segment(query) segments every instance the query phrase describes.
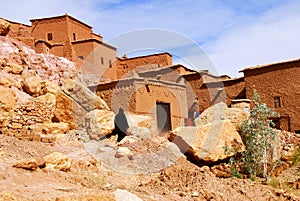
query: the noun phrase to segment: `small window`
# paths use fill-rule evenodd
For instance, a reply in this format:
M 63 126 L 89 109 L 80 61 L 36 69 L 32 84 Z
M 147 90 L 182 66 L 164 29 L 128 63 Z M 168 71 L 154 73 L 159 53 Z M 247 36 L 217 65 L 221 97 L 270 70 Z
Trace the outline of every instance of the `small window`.
M 52 33 L 48 33 L 47 36 L 47 37 L 50 42 L 53 38 Z
M 105 58 L 101 57 L 101 62 L 102 66 L 104 63 L 104 59 Z
M 76 41 L 76 35 L 77 34 L 73 33 L 73 40 Z
M 79 59 L 83 60 L 85 58 L 82 56 L 78 56 Z
M 277 108 L 281 107 L 281 101 L 279 96 L 275 96 L 277 97 L 274 97 L 274 107 Z
M 112 67 L 112 63 L 110 59 L 109 61 L 109 67 L 111 68 Z

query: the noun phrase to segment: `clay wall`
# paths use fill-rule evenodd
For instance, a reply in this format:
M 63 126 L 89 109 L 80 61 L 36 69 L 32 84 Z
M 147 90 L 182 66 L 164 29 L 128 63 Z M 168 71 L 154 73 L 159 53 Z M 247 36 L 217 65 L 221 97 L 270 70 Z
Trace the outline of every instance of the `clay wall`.
M 66 43 L 64 42 L 68 40 L 68 29 L 66 17 L 54 18 L 49 18 L 46 20 L 33 20 L 32 23 L 32 37 L 37 40 L 39 40 L 39 39 L 53 43 Z M 52 40 L 48 40 L 48 33 L 52 33 Z
M 86 26 L 83 24 L 72 18 L 68 17 L 68 36 L 66 37 L 70 38 L 71 41 L 75 41 L 89 39 L 91 38 L 92 30 L 91 28 Z
M 129 72 L 133 70 L 133 69 L 137 69 L 140 67 L 144 67 L 148 65 L 157 65 L 158 67 L 162 67 L 171 66 L 172 64 L 172 57 L 170 54 L 166 53 L 161 53 L 163 54 L 156 54 L 138 57 L 132 58 L 121 58 L 116 61 L 116 65 L 117 79 L 120 79 Z
M 134 78 L 126 80 L 120 80 L 119 82 L 115 82 L 99 85 L 96 90 L 96 94 L 105 100 L 109 106 L 114 112 L 118 112 L 120 106 L 126 111 L 132 112 L 136 114 L 147 115 L 151 116 L 154 119 L 156 119 L 156 102 L 170 103 L 171 120 L 172 130 L 179 126 L 184 126 L 184 119 L 187 118 L 187 108 L 186 89 L 184 85 L 165 82 L 157 80 L 148 80 L 146 81 L 142 78 Z
M 300 87 L 300 61 L 295 61 L 293 62 L 287 62 L 279 64 L 274 64 L 266 67 L 258 68 L 253 69 L 244 71 L 245 82 L 246 90 L 246 95 L 248 99 L 252 99 L 252 94 L 254 89 L 256 89 L 260 96 L 262 102 L 266 103 L 270 107 L 274 109 L 281 116 L 280 123 L 280 128 L 284 130 L 299 131 L 300 129 L 300 125 L 298 117 L 300 111 L 299 102 L 299 96 L 297 91 Z M 280 107 L 275 107 L 275 97 L 280 97 Z
M 74 49 L 77 54 L 77 57 L 82 56 L 83 56 L 84 62 L 82 68 L 82 70 L 88 73 L 101 76 L 105 79 L 107 78 L 111 80 L 115 80 L 116 78 L 116 72 L 114 67 L 114 63 L 116 59 L 116 49 L 102 42 L 99 43 L 98 41 L 94 40 L 89 40 L 87 41 L 81 42 L 77 42 L 73 43 L 73 45 Z
M 184 126 L 184 119 L 187 118 L 187 108 L 186 89 L 184 85 L 170 84 L 166 82 L 157 81 L 153 80 L 147 82 L 149 83 L 141 82 L 136 82 L 136 93 L 134 98 L 136 103 L 135 113 L 139 114 L 148 115 L 156 119 L 156 102 L 169 103 L 170 105 L 171 120 L 172 130 L 179 126 Z

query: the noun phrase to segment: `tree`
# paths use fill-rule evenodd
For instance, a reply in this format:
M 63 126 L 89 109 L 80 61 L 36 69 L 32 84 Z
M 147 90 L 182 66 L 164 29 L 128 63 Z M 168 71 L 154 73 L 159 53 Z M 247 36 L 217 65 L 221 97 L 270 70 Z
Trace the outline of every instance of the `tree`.
M 275 112 L 264 103 L 260 104 L 260 97 L 255 89 L 253 92 L 253 99 L 254 105 L 252 109 L 248 118 L 241 124 L 240 129 L 240 134 L 244 142 L 246 149 L 242 154 L 241 161 L 241 167 L 252 179 L 260 173 L 263 168 L 263 177 L 265 178 L 267 182 L 269 178 L 267 166 L 268 164 L 268 151 L 270 150 L 271 146 L 275 139 L 276 133 L 274 129 L 272 129 L 273 123 L 269 118 L 278 116 L 279 115 Z

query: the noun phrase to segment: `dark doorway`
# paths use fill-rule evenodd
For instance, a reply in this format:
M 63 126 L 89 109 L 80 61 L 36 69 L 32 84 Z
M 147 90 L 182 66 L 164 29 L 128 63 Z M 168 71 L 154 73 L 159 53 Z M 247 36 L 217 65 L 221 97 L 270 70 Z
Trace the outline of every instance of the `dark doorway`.
M 157 124 L 159 134 L 161 134 L 171 130 L 172 129 L 171 124 L 170 108 L 170 104 L 169 103 L 165 103 L 157 102 L 156 105 Z

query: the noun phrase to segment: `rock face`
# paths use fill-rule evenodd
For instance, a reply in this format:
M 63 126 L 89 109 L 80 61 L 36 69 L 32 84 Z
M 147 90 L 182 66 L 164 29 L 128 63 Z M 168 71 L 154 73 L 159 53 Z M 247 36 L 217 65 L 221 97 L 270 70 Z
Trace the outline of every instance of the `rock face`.
M 208 163 L 212 163 L 221 160 L 225 159 L 235 154 L 236 152 L 243 151 L 245 147 L 239 134 L 237 130 L 239 123 L 243 121 L 247 118 L 247 114 L 243 110 L 236 108 L 227 108 L 226 103 L 219 103 L 209 108 L 201 114 L 197 121 L 196 127 L 180 127 L 175 129 L 170 135 L 169 140 L 173 141 L 180 149 L 182 152 L 187 154 L 192 160 L 197 161 L 204 161 Z
M 1 86 L 0 87 L 0 92 L 1 96 L 0 97 L 0 112 L 9 112 L 9 111 L 14 109 L 16 104 L 16 97 L 15 93 L 12 89 Z
M 207 109 L 195 120 L 196 126 L 199 126 L 204 125 L 210 123 L 214 121 L 221 120 L 230 120 L 238 129 L 239 124 L 243 122 L 248 116 L 248 114 L 243 110 L 239 108 L 228 108 L 226 104 L 222 102 L 221 102 Z
M 114 129 L 114 120 L 115 114 L 111 111 L 105 110 L 101 110 L 97 109 L 90 112 L 86 115 L 86 121 L 87 131 L 91 139 L 95 139 L 97 140 L 111 133 Z
M 9 31 L 10 23 L 3 19 L 0 19 L 0 35 L 3 36 L 7 35 L 7 34 Z
M 59 90 L 56 94 L 56 104 L 54 112 L 54 120 L 57 122 L 64 122 L 69 124 L 70 128 L 70 129 L 74 129 L 82 122 L 84 122 L 84 117 L 87 113 L 80 105 L 71 98 L 64 93 L 63 91 Z
M 68 78 L 62 87 L 63 92 L 67 94 L 69 96 L 85 109 L 87 112 L 97 109 L 110 110 L 105 101 L 103 100 L 82 84 Z
M 54 152 L 50 154 L 44 157 L 44 158 L 46 162 L 46 166 L 45 168 L 49 170 L 57 169 L 63 171 L 70 171 L 72 160 L 71 161 L 70 157 L 58 152 Z

